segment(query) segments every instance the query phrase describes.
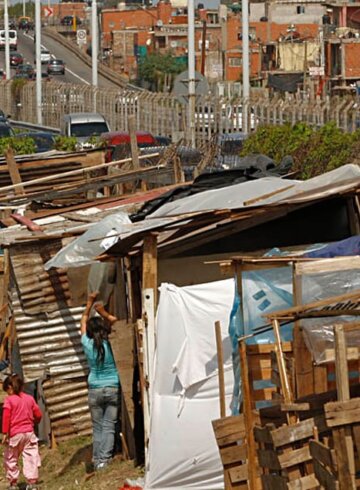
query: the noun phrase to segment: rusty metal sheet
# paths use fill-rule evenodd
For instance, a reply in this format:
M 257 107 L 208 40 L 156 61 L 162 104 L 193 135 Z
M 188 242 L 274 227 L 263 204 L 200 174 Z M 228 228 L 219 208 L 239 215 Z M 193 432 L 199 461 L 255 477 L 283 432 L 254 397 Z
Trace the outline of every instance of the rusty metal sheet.
M 11 245 L 10 251 L 13 285 L 11 289 L 11 304 L 23 371 L 26 382 L 44 378 L 43 386 L 45 401 L 49 415 L 52 429 L 57 440 L 61 441 L 80 435 L 91 434 L 92 426 L 89 410 L 87 381 L 88 367 L 81 343 L 80 322 L 84 307 L 71 305 L 68 276 L 65 271 L 53 270 L 49 275 L 44 269 L 44 262 L 61 247 L 61 241 L 54 240 L 44 242 L 40 241 L 36 244 L 27 244 Z

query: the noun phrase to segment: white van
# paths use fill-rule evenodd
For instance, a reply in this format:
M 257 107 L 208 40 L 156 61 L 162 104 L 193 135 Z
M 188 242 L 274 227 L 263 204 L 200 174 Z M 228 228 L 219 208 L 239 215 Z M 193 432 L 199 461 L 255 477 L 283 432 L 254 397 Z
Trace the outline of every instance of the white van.
M 9 30 L 9 43 L 10 49 L 15 50 L 17 49 L 17 31 L 15 30 Z M 5 49 L 5 30 L 3 29 L 1 30 L 0 31 L 0 49 Z
M 71 113 L 64 116 L 61 125 L 61 135 L 76 137 L 80 144 L 84 144 L 91 136 L 99 136 L 103 133 L 111 131 L 110 130 L 109 126 L 103 115 L 96 113 Z

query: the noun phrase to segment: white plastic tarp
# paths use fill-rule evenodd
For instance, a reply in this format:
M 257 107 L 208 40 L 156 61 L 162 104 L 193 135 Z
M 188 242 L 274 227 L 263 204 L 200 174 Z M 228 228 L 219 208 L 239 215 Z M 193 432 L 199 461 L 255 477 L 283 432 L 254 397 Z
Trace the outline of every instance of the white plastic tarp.
M 77 267 L 89 264 L 95 262 L 95 258 L 104 252 L 117 242 L 118 238 L 117 234 L 123 229 L 124 225 L 130 224 L 131 222 L 127 214 L 123 212 L 117 212 L 108 216 L 99 222 L 95 223 L 81 236 L 64 247 L 51 259 L 45 265 L 45 269 L 48 270 L 53 267 Z M 100 241 L 99 237 L 104 237 Z
M 151 394 L 151 421 L 148 460 L 145 482 L 145 490 L 179 490 L 190 488 L 194 490 L 220 490 L 224 488 L 223 477 L 223 470 L 211 421 L 220 417 L 217 359 L 214 323 L 217 319 L 221 322 L 225 368 L 226 404 L 229 415 L 233 381 L 231 346 L 228 330 L 229 319 L 234 293 L 234 279 L 205 284 L 190 286 L 180 288 L 170 284 L 162 284 L 156 324 L 156 336 L 157 342 L 155 359 L 153 388 Z

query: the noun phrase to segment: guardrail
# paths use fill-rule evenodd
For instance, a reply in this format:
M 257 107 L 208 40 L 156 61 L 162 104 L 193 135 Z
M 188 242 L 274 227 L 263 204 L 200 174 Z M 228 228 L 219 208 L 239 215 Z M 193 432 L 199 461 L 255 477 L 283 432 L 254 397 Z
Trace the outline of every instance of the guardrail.
M 12 127 L 32 131 L 44 132 L 48 132 L 56 134 L 60 134 L 60 129 L 47 126 L 38 125 L 38 124 L 29 123 L 24 121 L 19 121 L 10 119 L 8 120 Z
M 48 36 L 73 53 L 77 57 L 83 61 L 87 66 L 92 67 L 92 61 L 90 56 L 85 53 L 81 51 L 64 37 L 51 27 L 43 28 L 43 34 Z M 122 88 L 128 90 L 136 91 L 140 92 L 144 91 L 144 89 L 129 83 L 125 78 L 118 74 L 108 67 L 100 63 L 98 65 L 98 71 L 103 77 Z

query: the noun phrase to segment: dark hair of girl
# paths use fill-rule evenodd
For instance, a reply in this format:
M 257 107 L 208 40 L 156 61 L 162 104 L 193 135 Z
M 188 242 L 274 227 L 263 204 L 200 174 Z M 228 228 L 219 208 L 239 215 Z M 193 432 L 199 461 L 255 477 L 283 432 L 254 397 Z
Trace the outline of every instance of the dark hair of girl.
M 14 394 L 18 395 L 22 392 L 24 383 L 22 378 L 18 375 L 16 374 L 12 374 L 5 379 L 3 383 L 3 391 L 7 391 L 9 387 L 12 387 Z
M 105 350 L 103 342 L 108 340 L 108 335 L 109 331 L 102 318 L 98 317 L 93 317 L 88 320 L 87 325 L 86 332 L 88 337 L 94 340 L 94 348 L 97 352 L 97 363 L 103 364 L 105 356 Z

